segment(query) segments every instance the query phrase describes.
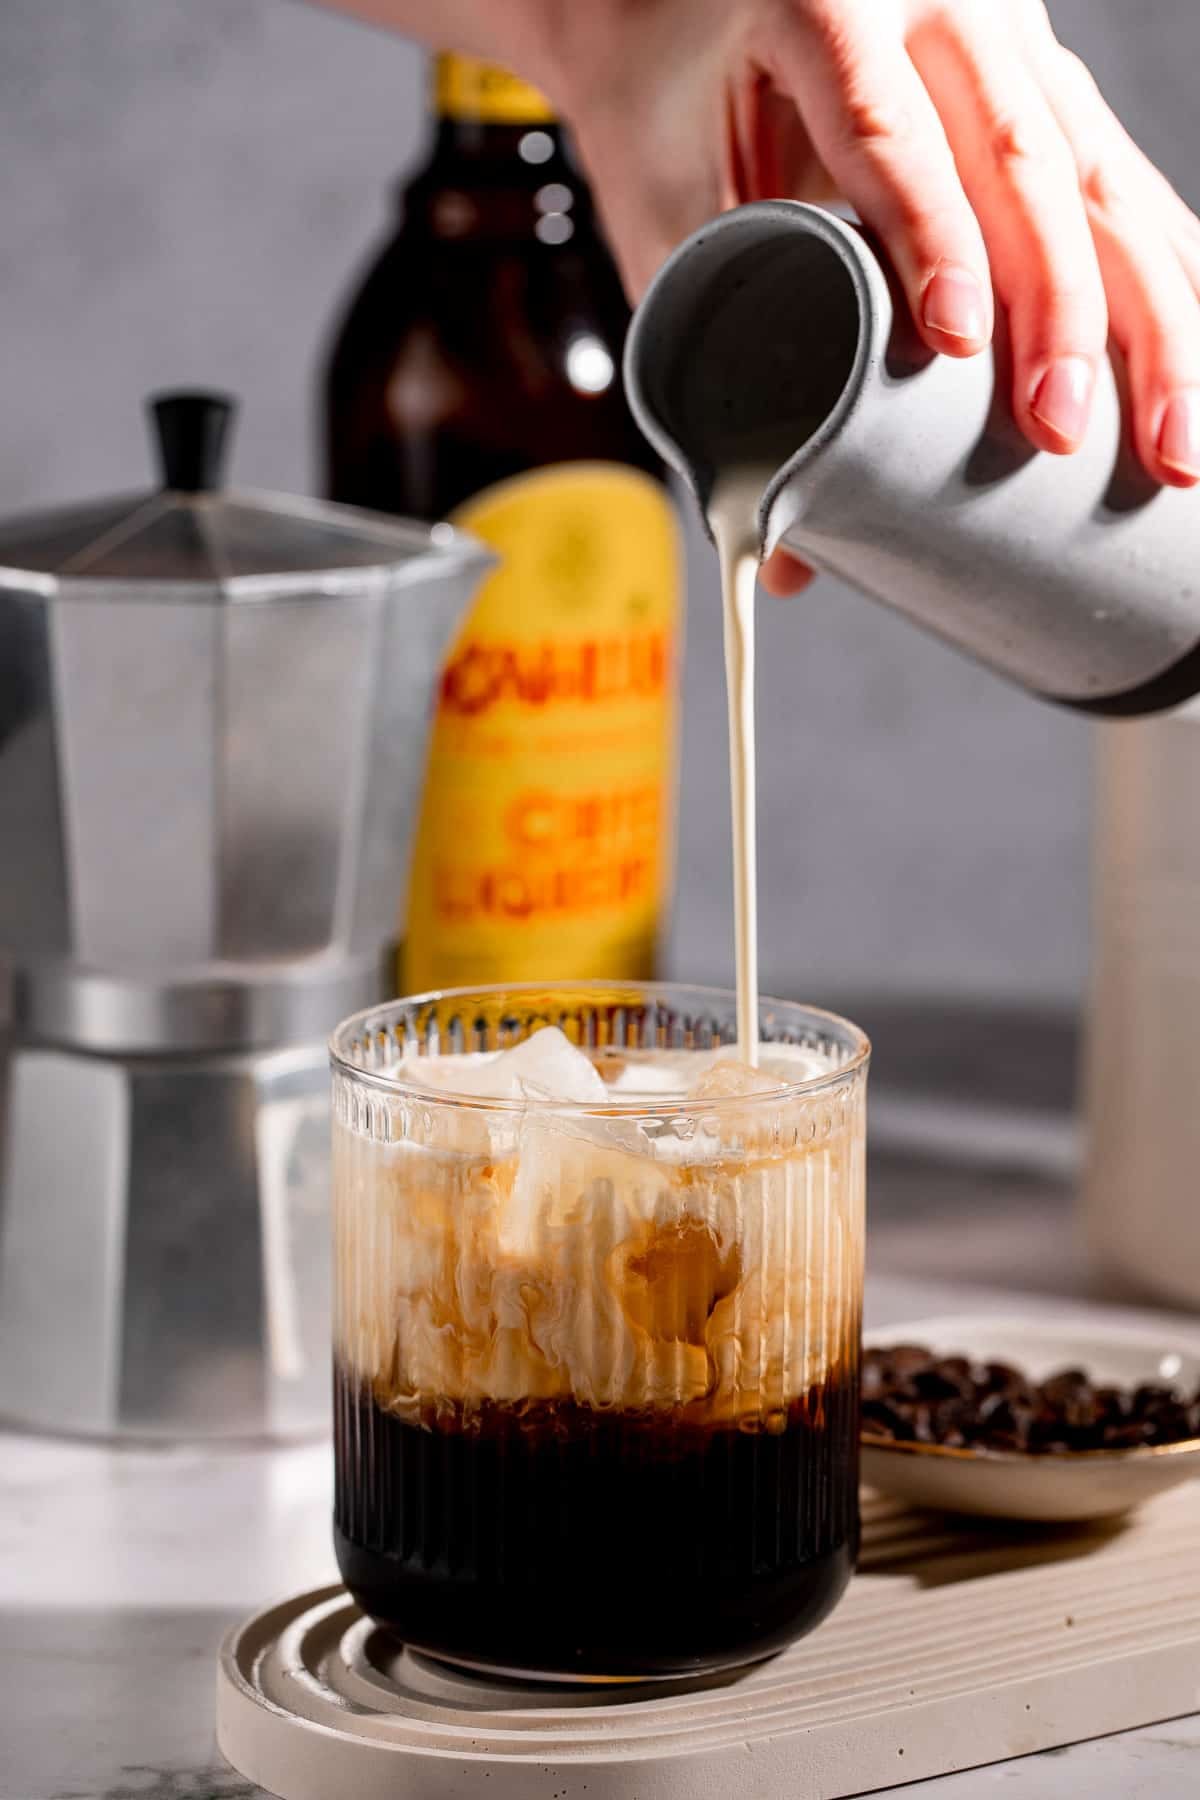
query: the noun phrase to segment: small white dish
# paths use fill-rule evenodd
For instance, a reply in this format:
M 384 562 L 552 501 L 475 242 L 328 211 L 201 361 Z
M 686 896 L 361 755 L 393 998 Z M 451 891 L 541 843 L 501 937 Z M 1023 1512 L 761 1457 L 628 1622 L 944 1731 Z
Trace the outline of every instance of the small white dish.
M 862 1481 L 872 1489 L 923 1509 L 1058 1524 L 1116 1516 L 1182 1482 L 1200 1477 L 1200 1437 L 1162 1446 L 1039 1454 L 953 1448 L 908 1442 L 894 1444 L 862 1438 Z M 919 1344 L 939 1356 L 964 1355 L 975 1361 L 997 1360 L 1014 1365 L 1036 1382 L 1062 1368 L 1079 1367 L 1098 1383 L 1133 1387 L 1148 1382 L 1176 1386 L 1190 1395 L 1200 1386 L 1200 1333 L 1183 1330 L 1104 1325 L 1101 1319 L 1049 1323 L 1041 1318 L 970 1316 L 932 1319 L 865 1332 L 866 1347 Z

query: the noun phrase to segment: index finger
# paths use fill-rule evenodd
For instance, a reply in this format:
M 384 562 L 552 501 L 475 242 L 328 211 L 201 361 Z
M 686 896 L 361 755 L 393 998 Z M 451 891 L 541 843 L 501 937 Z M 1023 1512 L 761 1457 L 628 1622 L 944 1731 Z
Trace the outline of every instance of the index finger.
M 762 563 L 759 573 L 759 580 L 764 589 L 777 598 L 788 598 L 806 588 L 814 578 L 814 570 L 784 549 L 776 549 Z

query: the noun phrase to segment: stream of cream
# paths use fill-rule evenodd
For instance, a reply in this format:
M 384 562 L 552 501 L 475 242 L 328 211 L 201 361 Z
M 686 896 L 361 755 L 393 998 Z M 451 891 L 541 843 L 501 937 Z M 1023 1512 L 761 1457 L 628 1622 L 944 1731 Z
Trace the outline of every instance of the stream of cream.
M 718 552 L 721 576 L 731 778 L 738 1057 L 754 1068 L 759 1062 L 758 997 L 756 778 L 755 755 L 755 594 L 760 555 L 758 512 L 763 491 L 775 465 L 735 464 L 716 480 L 706 512 Z

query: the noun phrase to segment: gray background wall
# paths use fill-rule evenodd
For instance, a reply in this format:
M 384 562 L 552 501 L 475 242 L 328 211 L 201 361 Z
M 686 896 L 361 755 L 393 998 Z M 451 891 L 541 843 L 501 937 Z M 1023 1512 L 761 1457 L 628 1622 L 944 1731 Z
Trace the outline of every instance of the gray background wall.
M 336 306 L 385 221 L 393 178 L 416 152 L 422 131 L 423 57 L 411 48 L 286 0 L 1 0 L 0 34 L 0 342 L 4 349 L 0 449 L 0 513 L 147 481 L 140 396 L 159 384 L 227 385 L 244 397 L 235 472 L 243 482 L 300 489 L 313 485 L 313 363 Z M 831 582 L 790 603 L 762 602 L 762 954 L 767 984 L 820 998 L 868 989 L 1071 1002 L 1085 977 L 1089 727 L 1027 701 Z M 709 556 L 693 526 L 679 899 L 672 956 L 678 972 L 720 980 L 730 973 L 731 939 L 718 611 Z M 1200 119 L 1193 92 L 1200 40 L 1196 0 L 1060 0 L 1051 7 L 1062 36 L 1083 53 L 1134 132 L 1194 203 L 1200 200 Z

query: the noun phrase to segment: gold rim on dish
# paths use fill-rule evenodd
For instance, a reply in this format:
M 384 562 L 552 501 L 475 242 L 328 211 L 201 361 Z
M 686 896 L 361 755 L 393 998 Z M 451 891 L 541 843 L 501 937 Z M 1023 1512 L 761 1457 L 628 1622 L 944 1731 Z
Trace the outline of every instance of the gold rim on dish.
M 1147 1460 L 1187 1452 L 1200 1452 L 1200 1437 L 1191 1437 L 1162 1445 L 1143 1445 L 1085 1450 L 1031 1451 L 994 1450 L 984 1446 L 952 1446 L 908 1440 L 885 1439 L 863 1431 L 860 1435 L 861 1448 L 976 1462 L 1028 1464 L 1050 1463 L 1059 1465 L 1081 1461 L 1123 1463 Z

